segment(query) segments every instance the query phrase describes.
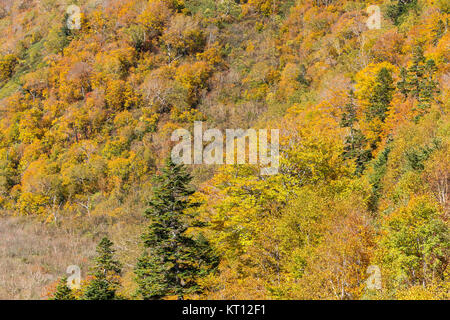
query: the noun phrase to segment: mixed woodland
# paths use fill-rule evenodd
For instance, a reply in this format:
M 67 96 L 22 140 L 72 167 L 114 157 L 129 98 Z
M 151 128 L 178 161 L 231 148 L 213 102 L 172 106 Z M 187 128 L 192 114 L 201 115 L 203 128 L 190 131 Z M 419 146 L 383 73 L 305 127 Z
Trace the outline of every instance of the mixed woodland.
M 450 235 L 449 231 L 450 135 L 449 106 L 450 67 L 449 2 L 445 0 L 354 0 L 0 0 L 0 250 L 0 260 L 5 261 L 12 247 L 7 244 L 8 229 L 17 234 L 33 229 L 33 237 L 20 236 L 31 244 L 45 234 L 46 260 L 31 258 L 34 251 L 15 250 L 10 263 L 0 263 L 4 275 L 20 265 L 35 264 L 26 271 L 55 275 L 40 279 L 35 296 L 54 299 L 450 299 Z M 177 165 L 170 160 L 172 131 L 179 128 L 192 130 L 195 120 L 210 128 L 280 129 L 280 165 L 278 175 L 261 175 L 259 165 Z M 83 267 L 82 282 L 77 290 L 67 286 L 66 266 L 75 264 Z M 37 297 L 5 286 L 6 277 L 0 277 L 0 298 Z M 369 4 L 380 7 L 381 28 L 368 28 Z M 54 245 L 63 238 L 78 242 L 73 256 L 54 257 L 70 245 Z M 69 4 L 80 8 L 79 28 L 70 28 Z M 19 272 L 13 276 L 17 286 L 25 275 Z M 27 228 L 13 227 L 14 223 L 26 224 Z M 45 261 L 59 261 L 58 267 Z M 371 276 L 377 284 L 368 286 Z

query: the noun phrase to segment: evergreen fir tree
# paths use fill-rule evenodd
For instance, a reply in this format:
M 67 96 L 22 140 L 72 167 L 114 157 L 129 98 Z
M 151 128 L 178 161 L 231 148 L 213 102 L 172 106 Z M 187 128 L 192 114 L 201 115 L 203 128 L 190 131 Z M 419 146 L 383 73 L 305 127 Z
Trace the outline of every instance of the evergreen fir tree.
M 347 127 L 351 129 L 349 130 L 353 130 L 354 126 L 354 125 L 357 121 L 357 107 L 355 104 L 355 98 L 354 91 L 352 90 L 351 89 L 348 95 L 349 99 L 349 103 L 345 105 L 341 119 L 341 127 Z
M 388 69 L 382 68 L 377 75 L 376 82 L 373 93 L 369 100 L 370 104 L 368 108 L 366 116 L 370 120 L 375 118 L 379 118 L 383 123 L 384 121 L 389 107 L 392 100 L 393 93 L 395 88 L 393 86 L 393 80 L 391 74 Z
M 419 98 L 421 85 L 423 78 L 425 70 L 424 71 L 425 62 L 426 60 L 424 56 L 423 49 L 421 46 L 416 46 L 413 55 L 412 64 L 408 70 L 408 88 L 411 96 L 417 99 Z
M 400 73 L 400 80 L 397 84 L 397 87 L 401 94 L 403 95 L 405 101 L 409 94 L 408 82 L 407 78 L 408 74 L 407 69 L 404 67 L 402 67 Z
M 439 19 L 437 26 L 432 30 L 433 32 L 433 45 L 436 46 L 439 42 L 439 41 L 445 33 L 446 31 L 446 26 L 442 19 Z
M 67 284 L 67 277 L 62 277 L 64 278 L 61 278 L 51 299 L 52 300 L 75 300 L 75 297 L 72 291 Z
M 372 213 L 376 213 L 378 209 L 378 203 L 382 193 L 382 180 L 386 172 L 387 168 L 387 164 L 389 156 L 391 150 L 391 146 L 390 144 L 391 140 L 388 140 L 385 148 L 377 157 L 372 163 L 371 165 L 373 169 L 369 175 L 369 181 L 372 187 L 371 193 L 368 200 L 368 208 Z
M 119 262 L 114 259 L 114 254 L 113 243 L 108 238 L 104 237 L 97 246 L 97 256 L 95 260 L 94 272 L 93 273 L 94 278 L 90 282 L 84 294 L 86 300 L 112 300 L 117 299 L 117 290 L 120 286 L 120 282 L 121 266 Z
M 306 75 L 307 73 L 307 72 L 306 68 L 304 64 L 301 64 L 299 67 L 299 72 L 297 77 L 297 81 L 301 84 L 305 86 L 309 86 L 311 81 L 307 79 Z
M 434 60 L 430 59 L 426 61 L 424 69 L 423 79 L 420 84 L 420 93 L 418 98 L 419 104 L 419 109 L 424 111 L 428 109 L 435 96 L 435 95 L 439 93 L 438 84 L 436 80 L 435 82 L 434 76 L 437 71 L 437 68 Z
M 198 291 L 197 279 L 213 270 L 218 263 L 208 243 L 203 237 L 195 238 L 185 233 L 189 226 L 202 226 L 195 218 L 195 209 L 200 204 L 191 202 L 187 199 L 195 192 L 188 186 L 192 178 L 185 170 L 184 166 L 175 164 L 170 158 L 166 162 L 166 166 L 162 170 L 162 174 L 156 178 L 153 198 L 149 201 L 149 206 L 144 215 L 151 220 L 147 230 L 142 236 L 145 248 L 143 254 L 138 260 L 135 271 L 138 288 L 137 293 L 145 299 L 159 299 L 169 296 L 176 296 L 182 300 L 185 295 Z
M 433 59 L 426 60 L 423 50 L 420 46 L 416 46 L 414 51 L 412 64 L 408 70 L 407 84 L 409 95 L 418 101 L 417 108 L 419 111 L 419 116 L 424 114 L 429 108 L 436 95 L 439 93 L 438 84 L 435 80 L 435 75 L 437 68 Z
M 400 23 L 400 18 L 411 9 L 415 8 L 417 4 L 417 0 L 398 0 L 397 2 L 393 2 L 388 4 L 386 8 L 386 15 L 396 24 Z
M 349 135 L 346 137 L 343 155 L 344 158 L 349 159 L 354 159 L 356 163 L 356 167 L 355 174 L 360 175 L 364 171 L 366 164 L 371 158 L 371 151 L 366 148 L 367 144 L 367 141 L 361 131 L 354 127 L 357 122 L 357 107 L 355 103 L 355 97 L 352 89 L 349 94 L 349 98 L 350 100 L 348 104 L 344 106 L 344 108 L 341 120 L 341 126 L 349 128 Z
M 355 160 L 356 166 L 355 175 L 361 175 L 364 171 L 368 162 L 372 159 L 372 154 L 370 148 L 366 148 L 368 143 L 362 132 L 359 130 L 354 130 L 353 134 L 346 137 L 343 155 L 345 159 L 346 158 Z

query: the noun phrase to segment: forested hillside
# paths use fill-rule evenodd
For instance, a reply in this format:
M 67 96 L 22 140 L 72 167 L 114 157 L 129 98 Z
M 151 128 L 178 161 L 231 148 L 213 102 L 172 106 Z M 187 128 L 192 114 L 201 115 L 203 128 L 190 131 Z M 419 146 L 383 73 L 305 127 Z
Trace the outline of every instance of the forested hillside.
M 449 299 L 450 281 L 449 185 L 450 159 L 449 85 L 450 81 L 449 1 L 443 0 L 353 1 L 347 0 L 0 0 L 0 220 L 19 215 L 43 228 L 73 230 L 80 243 L 100 242 L 90 275 L 83 273 L 82 288 L 69 294 L 62 282 L 42 281 L 42 291 L 58 292 L 52 296 L 86 299 L 189 297 L 195 299 Z M 170 156 L 172 132 L 178 128 L 193 129 L 194 121 L 204 121 L 210 128 L 280 129 L 280 167 L 277 175 L 262 175 L 256 165 L 194 165 L 180 168 L 165 160 Z M 182 261 L 182 272 L 172 277 L 171 268 L 152 260 L 146 249 L 167 261 Z M 368 28 L 368 5 L 380 6 L 381 28 Z M 70 28 L 69 4 L 80 7 L 80 28 Z M 159 238 L 164 232 L 176 234 L 176 243 Z M 13 290 L 0 289 L 1 298 L 16 297 Z M 176 202 L 166 187 L 175 188 L 182 200 Z M 178 223 L 177 215 L 194 219 L 194 223 Z M 64 276 L 66 266 L 78 261 L 66 261 L 57 276 Z M 176 203 L 177 211 L 165 212 L 169 203 Z M 90 243 L 86 252 L 86 258 L 94 258 Z M 367 285 L 369 276 L 377 278 L 374 286 Z M 112 274 L 100 272 L 106 262 Z M 194 261 L 197 254 L 201 256 L 201 263 Z M 108 288 L 101 296 L 97 290 Z

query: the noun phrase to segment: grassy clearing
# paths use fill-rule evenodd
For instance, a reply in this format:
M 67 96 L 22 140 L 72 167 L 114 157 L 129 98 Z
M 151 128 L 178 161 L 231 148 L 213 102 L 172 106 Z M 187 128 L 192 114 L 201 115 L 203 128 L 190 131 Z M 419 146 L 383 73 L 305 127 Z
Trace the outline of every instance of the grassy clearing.
M 57 228 L 24 218 L 0 216 L 0 299 L 43 299 L 48 286 L 65 273 L 67 266 L 72 264 L 80 266 L 83 277 L 87 271 L 90 257 L 94 256 L 95 246 L 95 241 L 90 237 L 66 228 Z

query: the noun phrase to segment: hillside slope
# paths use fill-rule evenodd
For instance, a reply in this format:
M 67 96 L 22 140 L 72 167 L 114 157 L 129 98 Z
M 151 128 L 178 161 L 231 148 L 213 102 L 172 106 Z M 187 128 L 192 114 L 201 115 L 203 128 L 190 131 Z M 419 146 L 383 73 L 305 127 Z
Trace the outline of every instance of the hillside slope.
M 137 233 L 151 192 L 152 178 L 172 149 L 171 134 L 177 127 L 192 130 L 194 120 L 203 121 L 211 128 L 280 128 L 280 169 L 278 175 L 262 176 L 256 166 L 189 166 L 198 192 L 195 197 L 202 200 L 201 216 L 208 224 L 205 234 L 221 257 L 218 273 L 201 280 L 203 293 L 196 298 L 227 299 L 360 299 L 449 298 L 449 118 L 449 1 L 414 0 L 372 1 L 380 10 L 380 28 L 368 28 L 367 20 L 372 18 L 365 1 L 189 0 L 145 0 L 73 1 L 80 9 L 80 29 L 68 28 L 66 11 L 70 3 L 62 0 L 0 0 L 0 206 L 5 215 L 22 215 L 53 225 L 102 220 L 110 231 L 125 224 Z M 381 271 L 382 289 L 368 289 L 365 283 L 374 265 Z M 114 239 L 123 242 L 118 254 L 123 257 L 137 248 L 136 240 L 126 242 L 124 231 Z M 126 292 L 133 290 L 131 261 L 126 261 L 124 286 Z

